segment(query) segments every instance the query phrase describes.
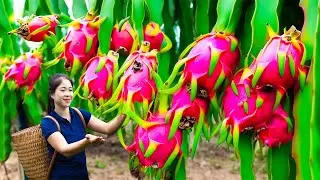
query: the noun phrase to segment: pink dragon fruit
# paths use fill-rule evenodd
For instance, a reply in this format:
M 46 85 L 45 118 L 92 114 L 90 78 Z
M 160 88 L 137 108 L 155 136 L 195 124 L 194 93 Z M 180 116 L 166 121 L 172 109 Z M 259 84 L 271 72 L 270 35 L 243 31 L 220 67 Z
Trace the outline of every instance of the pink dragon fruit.
M 154 22 L 151 22 L 145 26 L 144 29 L 144 40 L 150 42 L 150 50 L 156 49 L 157 50 L 161 52 L 165 52 L 172 48 L 172 44 L 170 40 L 161 30 L 159 24 L 158 24 Z M 167 43 L 167 44 L 162 50 L 161 48 L 164 41 L 164 39 Z
M 86 19 L 80 20 L 76 20 L 70 23 L 71 25 L 67 34 L 58 44 L 54 49 L 53 52 L 57 53 L 62 52 L 55 60 L 46 63 L 45 66 L 49 67 L 59 62 L 60 59 L 63 58 L 65 59 L 65 67 L 67 71 L 71 71 L 70 77 L 73 77 L 90 59 L 96 55 L 98 48 L 98 37 L 99 27 L 101 23 L 105 20 L 105 18 L 99 19 L 99 15 L 98 17 L 91 13 L 88 13 L 85 18 Z
M 20 88 L 24 87 L 28 87 L 27 94 L 31 93 L 37 80 L 39 80 L 40 77 L 42 73 L 41 66 L 42 60 L 42 56 L 39 52 L 35 51 L 32 53 L 27 53 L 20 56 L 19 56 L 9 68 L 9 70 L 5 73 L 4 77 L 4 81 L 13 80 L 15 81 L 17 87 Z
M 46 38 L 51 35 L 56 33 L 56 27 L 58 22 L 57 18 L 59 17 L 56 15 L 50 15 L 46 16 L 31 16 L 27 21 L 19 20 L 17 21 L 20 23 L 20 27 L 16 29 L 9 32 L 7 33 L 10 34 L 16 33 L 17 34 L 26 40 L 30 41 L 39 42 L 43 41 Z
M 125 145 L 123 139 L 120 139 L 120 141 L 125 148 L 129 151 L 134 152 L 138 158 L 141 165 L 144 166 L 151 166 L 155 168 L 161 168 L 166 169 L 172 162 L 176 157 L 182 155 L 181 147 L 182 138 L 182 134 L 180 130 L 176 131 L 172 139 L 168 140 L 168 137 L 170 129 L 170 125 L 165 122 L 165 117 L 159 113 L 155 113 L 153 114 L 149 114 L 148 122 L 158 123 L 157 124 L 147 128 L 144 128 L 140 126 L 137 126 L 134 137 L 134 141 L 132 145 L 128 146 Z
M 178 124 L 174 125 L 180 128 L 178 129 L 188 129 L 193 127 L 194 123 L 198 122 L 200 115 L 201 112 L 205 114 L 207 113 L 208 108 L 208 104 L 207 97 L 208 99 L 208 94 L 206 90 L 202 89 L 199 90 L 196 99 L 193 101 L 191 101 L 190 96 L 190 92 L 191 90 L 190 85 L 189 83 L 184 86 L 177 92 L 173 95 L 171 108 L 168 113 L 167 116 L 171 121 L 178 117 L 180 118 L 176 120 L 173 122 Z
M 116 75 L 115 80 L 123 74 L 120 80 L 119 84 L 116 89 L 109 101 L 104 105 L 117 102 L 117 104 L 123 103 L 133 107 L 133 103 L 142 103 L 143 111 L 143 117 L 146 117 L 149 106 L 151 102 L 152 102 L 157 91 L 156 85 L 153 76 L 153 72 L 157 71 L 158 65 L 156 51 L 148 52 L 149 48 L 149 43 L 145 41 L 143 45 L 139 50 L 132 53 L 127 59 Z
M 219 142 L 223 141 L 227 134 L 227 129 L 229 125 L 231 128 L 231 132 L 233 136 L 233 143 L 236 150 L 238 146 L 239 133 L 249 129 L 265 127 L 267 122 L 271 119 L 273 112 L 273 108 L 276 98 L 276 92 L 272 88 L 265 86 L 258 89 L 253 89 L 251 86 L 251 82 L 252 74 L 250 75 L 251 70 L 247 69 L 238 71 L 235 76 L 233 80 L 229 86 L 225 89 L 222 99 L 222 105 L 223 111 L 225 118 L 222 123 L 221 130 L 221 134 Z
M 123 25 L 120 21 L 120 24 L 116 23 L 112 31 L 111 37 L 111 41 L 110 48 L 111 49 L 115 51 L 120 51 L 118 50 L 122 49 L 124 54 L 128 54 L 133 52 L 137 50 L 138 46 L 138 42 L 137 35 L 136 31 L 132 28 L 129 21 L 127 19 L 126 21 Z
M 268 146 L 271 147 L 277 147 L 283 144 L 287 143 L 291 141 L 293 137 L 293 128 L 290 119 L 288 115 L 281 106 L 278 106 L 274 113 L 273 117 L 272 118 L 267 124 L 265 128 L 259 130 L 258 133 L 258 138 L 261 140 L 263 144 Z
M 195 123 L 197 123 L 195 130 L 195 136 L 192 151 L 192 156 L 194 156 L 196 149 L 198 143 L 205 118 L 206 113 L 207 115 L 209 101 L 207 92 L 203 89 L 199 90 L 196 97 L 194 101 L 191 101 L 190 94 L 190 84 L 188 83 L 173 95 L 171 108 L 168 112 L 166 116 L 166 120 L 171 126 L 169 136 L 169 140 L 173 137 L 178 128 L 182 130 L 192 128 Z
M 127 146 L 125 145 L 122 133 L 122 129 L 118 131 L 118 135 L 120 143 L 124 146 L 125 149 L 133 153 L 134 153 L 133 158 L 130 159 L 129 167 L 134 175 L 139 175 L 141 169 L 150 168 L 157 168 L 158 173 L 162 174 L 164 169 L 166 171 L 172 162 L 177 158 L 183 158 L 183 152 L 181 148 L 182 138 L 182 132 L 178 129 L 170 139 L 168 138 L 170 131 L 171 125 L 166 122 L 165 117 L 168 112 L 168 101 L 169 97 L 168 94 L 160 93 L 159 91 L 157 98 L 159 98 L 159 103 L 154 106 L 154 113 L 148 112 L 147 116 L 143 120 L 134 112 L 130 108 L 126 110 L 127 117 L 131 118 L 136 122 L 140 122 L 136 128 L 133 145 Z M 140 164 L 136 163 L 138 158 L 139 163 Z
M 300 65 L 304 65 L 306 51 L 304 46 L 302 42 L 297 39 L 300 35 L 300 31 L 299 31 L 293 26 L 281 36 L 275 34 L 269 25 L 267 27 L 269 34 L 271 38 L 266 44 L 259 54 L 255 61 L 251 64 L 250 68 L 253 69 L 253 74 L 252 83 L 253 87 L 259 86 L 270 85 L 277 89 L 277 101 L 274 108 L 280 103 L 282 97 L 286 91 L 293 86 L 299 75 L 300 71 Z
M 181 66 L 185 64 L 183 72 L 184 80 L 186 82 L 191 82 L 191 97 L 193 101 L 196 96 L 197 87 L 201 87 L 205 89 L 210 92 L 218 89 L 222 83 L 226 78 L 231 79 L 234 71 L 239 61 L 240 56 L 240 52 L 238 46 L 238 41 L 233 35 L 229 35 L 219 32 L 211 32 L 211 33 L 204 35 L 200 37 L 194 42 L 187 47 L 181 55 L 180 58 L 184 56 L 188 52 L 191 47 L 193 47 L 190 52 L 186 58 L 180 60 L 175 66 L 172 73 L 169 78 L 165 84 L 165 86 L 169 86 L 175 78 Z
M 83 86 L 84 90 L 84 95 L 89 98 L 92 97 L 98 101 L 100 105 L 104 104 L 104 101 L 111 97 L 112 93 L 113 90 L 115 85 L 113 79 L 116 72 L 118 68 L 118 62 L 119 54 L 113 51 L 109 51 L 108 55 L 106 56 L 97 56 L 93 58 L 87 63 L 85 67 L 86 71 L 80 78 L 81 84 Z

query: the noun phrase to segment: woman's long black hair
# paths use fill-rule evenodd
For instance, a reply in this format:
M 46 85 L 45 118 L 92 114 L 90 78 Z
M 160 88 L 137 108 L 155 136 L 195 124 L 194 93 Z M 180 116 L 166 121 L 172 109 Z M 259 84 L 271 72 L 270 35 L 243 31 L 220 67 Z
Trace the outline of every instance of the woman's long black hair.
M 54 101 L 51 97 L 51 95 L 55 92 L 57 87 L 61 84 L 62 80 L 65 79 L 69 80 L 72 86 L 73 86 L 73 82 L 71 78 L 64 74 L 63 74 L 57 73 L 59 74 L 55 74 L 52 76 L 51 77 L 49 81 L 48 99 L 48 114 L 52 111 L 54 110 Z

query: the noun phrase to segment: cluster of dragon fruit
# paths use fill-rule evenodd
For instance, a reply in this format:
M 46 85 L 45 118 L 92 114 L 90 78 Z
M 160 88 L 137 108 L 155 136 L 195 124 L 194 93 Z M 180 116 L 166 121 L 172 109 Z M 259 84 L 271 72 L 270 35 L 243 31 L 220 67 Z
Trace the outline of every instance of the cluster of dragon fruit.
M 164 83 L 157 72 L 159 63 L 157 55 L 170 49 L 171 43 L 158 24 L 151 22 L 143 29 L 143 42 L 139 42 L 138 34 L 132 27 L 129 20 L 115 24 L 111 35 L 110 50 L 108 54 L 101 54 L 98 49 L 99 45 L 98 35 L 100 25 L 105 20 L 89 12 L 85 18 L 71 22 L 67 34 L 56 46 L 52 51 L 59 54 L 55 60 L 44 62 L 41 53 L 35 49 L 32 53 L 25 53 L 18 58 L 8 67 L 3 79 L 2 87 L 5 81 L 13 80 L 17 88 L 28 87 L 27 93 L 31 93 L 42 72 L 41 66 L 48 68 L 56 64 L 63 58 L 66 71 L 73 77 L 78 73 L 83 73 L 79 80 L 82 91 L 82 96 L 89 101 L 95 101 L 98 106 L 97 112 L 104 114 L 117 110 L 128 115 L 123 125 L 126 126 L 132 119 L 136 126 L 132 145 L 126 145 L 123 138 L 122 129 L 118 131 L 119 139 L 125 149 L 132 153 L 132 174 L 138 173 L 137 168 L 149 167 L 161 169 L 166 169 L 177 159 L 181 158 L 189 152 L 181 149 L 184 134 L 194 131 L 194 136 L 190 156 L 194 156 L 202 134 L 206 140 L 210 140 L 218 129 L 220 133 L 219 142 L 233 143 L 234 148 L 238 148 L 239 138 L 242 132 L 253 131 L 255 135 L 255 139 L 272 148 L 291 141 L 293 134 L 293 124 L 283 105 L 286 95 L 292 88 L 296 91 L 303 86 L 308 68 L 304 64 L 305 47 L 298 39 L 301 32 L 292 27 L 282 35 L 276 35 L 268 25 L 268 30 L 270 38 L 251 65 L 243 69 L 237 70 L 240 58 L 239 42 L 233 34 L 213 31 L 198 38 L 183 51 L 169 78 Z M 20 27 L 10 32 L 18 34 L 27 41 L 40 42 L 55 34 L 59 21 L 56 15 L 31 17 L 26 21 L 19 21 Z M 118 61 L 119 55 L 127 57 L 124 63 L 119 67 Z M 218 111 L 219 117 L 212 115 Z
M 230 130 L 233 138 L 233 144 L 236 149 L 238 145 L 239 133 L 249 130 L 254 130 L 258 139 L 264 144 L 270 147 L 276 147 L 291 141 L 293 134 L 293 124 L 290 117 L 284 108 L 284 101 L 287 93 L 291 90 L 295 92 L 302 88 L 304 84 L 308 67 L 304 66 L 305 56 L 305 46 L 297 39 L 301 33 L 293 26 L 281 36 L 276 35 L 268 25 L 267 28 L 270 38 L 269 40 L 249 67 L 239 70 L 234 76 L 230 84 L 226 89 L 222 98 L 222 106 L 224 119 L 221 126 L 222 137 L 226 134 L 228 129 Z

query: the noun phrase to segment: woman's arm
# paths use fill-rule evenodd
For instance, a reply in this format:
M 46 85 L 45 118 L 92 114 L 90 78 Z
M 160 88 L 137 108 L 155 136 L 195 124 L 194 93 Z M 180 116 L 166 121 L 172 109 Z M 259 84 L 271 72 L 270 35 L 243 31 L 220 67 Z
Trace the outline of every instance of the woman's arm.
M 97 118 L 92 115 L 87 126 L 94 131 L 105 134 L 110 135 L 114 133 L 120 128 L 124 121 L 127 115 L 121 114 L 114 119 L 107 123 Z
M 70 157 L 83 151 L 89 144 L 96 143 L 101 143 L 105 141 L 102 137 L 91 135 L 92 134 L 87 134 L 85 138 L 76 142 L 68 144 L 67 142 L 63 136 L 60 132 L 57 132 L 53 133 L 48 137 L 48 141 L 51 146 L 58 152 L 64 156 L 66 157 Z

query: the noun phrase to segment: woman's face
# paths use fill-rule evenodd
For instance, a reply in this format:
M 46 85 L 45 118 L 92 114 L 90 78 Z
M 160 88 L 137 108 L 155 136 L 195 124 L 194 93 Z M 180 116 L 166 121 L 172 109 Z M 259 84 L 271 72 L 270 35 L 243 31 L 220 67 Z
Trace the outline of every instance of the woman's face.
M 60 108 L 64 108 L 69 107 L 72 101 L 73 97 L 73 89 L 72 85 L 70 81 L 66 79 L 63 79 L 59 86 L 57 87 L 55 91 L 51 96 L 52 97 L 54 101 L 55 107 L 59 106 Z

